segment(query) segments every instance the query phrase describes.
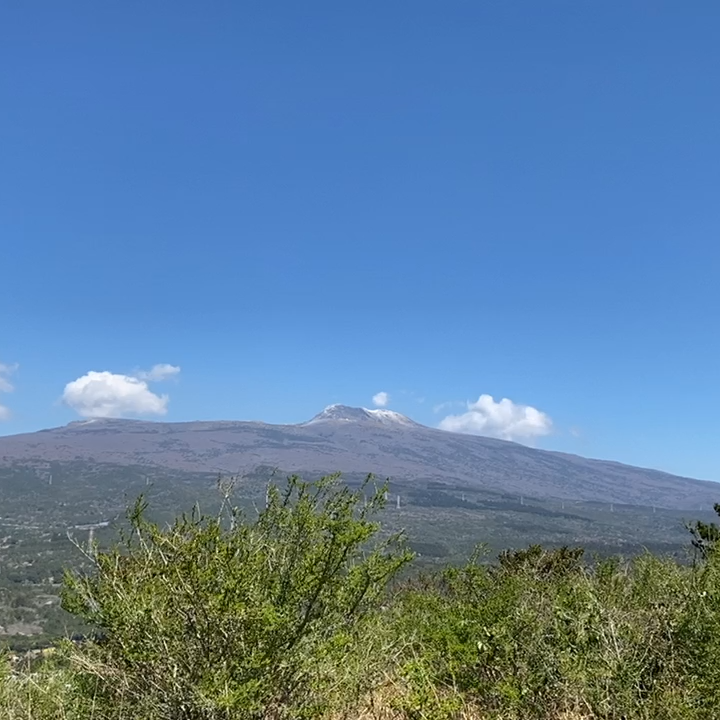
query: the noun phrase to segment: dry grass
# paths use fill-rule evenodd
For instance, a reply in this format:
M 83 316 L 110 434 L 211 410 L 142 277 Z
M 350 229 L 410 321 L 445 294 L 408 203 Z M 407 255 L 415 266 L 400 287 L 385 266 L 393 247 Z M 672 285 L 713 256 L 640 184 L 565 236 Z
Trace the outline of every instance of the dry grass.
M 406 710 L 400 709 L 407 703 L 408 689 L 402 682 L 387 677 L 383 685 L 373 692 L 361 706 L 342 713 L 333 714 L 328 720 L 410 720 L 435 720 L 440 717 L 434 708 L 452 705 L 458 705 L 457 710 L 447 717 L 456 720 L 524 720 L 522 716 L 516 714 L 490 713 L 475 705 L 451 690 L 437 691 L 430 707 L 425 709 L 419 708 L 410 715 Z M 588 710 L 583 710 L 578 707 L 558 711 L 546 720 L 597 720 L 597 716 Z

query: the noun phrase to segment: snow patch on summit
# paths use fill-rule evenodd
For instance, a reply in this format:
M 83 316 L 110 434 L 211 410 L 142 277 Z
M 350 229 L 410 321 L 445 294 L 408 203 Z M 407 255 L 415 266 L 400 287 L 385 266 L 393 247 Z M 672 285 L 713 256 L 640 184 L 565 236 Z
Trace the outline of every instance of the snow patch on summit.
M 364 423 L 379 424 L 387 426 L 412 427 L 418 425 L 408 417 L 394 411 L 382 409 L 355 408 L 338 404 L 334 404 L 327 407 L 309 421 L 301 424 L 305 426 L 323 422 L 354 423 Z
M 367 414 L 385 424 L 415 425 L 414 421 L 406 416 L 394 411 L 382 409 L 370 409 L 362 408 Z

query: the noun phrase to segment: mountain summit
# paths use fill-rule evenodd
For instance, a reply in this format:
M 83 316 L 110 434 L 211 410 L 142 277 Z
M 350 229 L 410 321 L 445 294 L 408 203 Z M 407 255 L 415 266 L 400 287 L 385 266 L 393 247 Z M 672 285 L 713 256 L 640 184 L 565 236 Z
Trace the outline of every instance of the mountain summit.
M 402 414 L 390 410 L 380 409 L 355 408 L 339 404 L 334 404 L 327 407 L 321 412 L 302 425 L 308 426 L 320 423 L 358 423 L 387 426 L 406 427 L 418 427 L 418 424 Z
M 153 422 L 110 419 L 84 420 L 69 426 L 20 435 L 0 437 L 0 470 L 21 465 L 48 469 L 53 463 L 90 463 L 100 477 L 102 464 L 202 473 L 248 474 L 260 467 L 279 467 L 282 471 L 310 475 L 339 471 L 349 474 L 389 477 L 419 491 L 431 483 L 504 495 L 664 507 L 697 512 L 698 508 L 711 506 L 720 497 L 720 484 L 683 478 L 656 471 L 532 448 L 498 439 L 460 434 L 423 426 L 394 411 L 331 405 L 306 423 L 282 425 L 239 421 Z

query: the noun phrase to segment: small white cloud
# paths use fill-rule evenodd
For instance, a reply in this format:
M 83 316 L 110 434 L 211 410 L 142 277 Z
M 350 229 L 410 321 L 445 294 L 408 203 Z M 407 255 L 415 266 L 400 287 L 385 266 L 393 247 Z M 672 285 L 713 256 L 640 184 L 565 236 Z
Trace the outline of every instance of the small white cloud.
M 141 380 L 148 381 L 162 381 L 178 375 L 181 369 L 179 366 L 175 366 L 165 363 L 155 365 L 148 371 L 140 371 L 136 373 L 136 377 Z
M 0 392 L 9 393 L 13 391 L 14 387 L 9 378 L 18 368 L 18 364 L 10 365 L 0 363 Z M 6 406 L 0 404 L 0 421 L 4 421 L 10 419 L 11 415 L 10 409 Z
M 163 379 L 180 371 L 169 365 L 156 365 L 151 371 L 133 376 L 112 373 L 107 371 L 100 372 L 92 371 L 66 385 L 62 398 L 63 402 L 83 417 L 96 418 L 122 417 L 144 415 L 166 415 L 169 399 L 168 395 L 158 395 L 149 390 L 148 381 L 152 379 Z
M 483 393 L 476 402 L 467 404 L 467 412 L 459 415 L 448 415 L 439 424 L 440 429 L 454 432 L 492 437 L 506 440 L 521 441 L 531 441 L 535 438 L 547 435 L 552 431 L 552 420 L 547 414 L 531 406 L 516 404 L 505 397 L 496 403 L 492 396 Z
M 377 407 L 385 407 L 388 405 L 390 398 L 389 394 L 386 392 L 379 392 L 373 396 L 372 400 L 373 404 Z

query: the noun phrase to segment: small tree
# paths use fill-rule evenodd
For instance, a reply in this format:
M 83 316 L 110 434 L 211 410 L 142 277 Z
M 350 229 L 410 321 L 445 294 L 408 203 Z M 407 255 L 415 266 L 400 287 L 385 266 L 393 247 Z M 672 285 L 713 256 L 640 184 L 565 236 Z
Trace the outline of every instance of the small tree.
M 253 521 L 236 508 L 225 505 L 226 516 L 205 518 L 195 512 L 163 530 L 146 518 L 146 505 L 141 497 L 129 514 L 130 528 L 116 548 L 96 555 L 96 572 L 90 576 L 67 573 L 62 604 L 97 628 L 101 639 L 82 648 L 76 658 L 84 670 L 85 691 L 92 693 L 107 718 L 125 702 L 132 708 L 133 716 L 178 720 L 279 717 L 314 717 L 326 710 L 334 687 L 335 695 L 362 691 L 364 682 L 372 682 L 371 667 L 364 678 L 343 676 L 337 669 L 347 667 L 390 578 L 411 558 L 399 535 L 379 542 L 375 514 L 383 507 L 385 488 L 376 488 L 369 502 L 364 502 L 366 485 L 354 493 L 334 475 L 309 484 L 291 476 L 284 490 L 269 486 L 266 506 Z
M 699 551 L 703 558 L 707 558 L 709 554 L 713 551 L 720 539 L 720 527 L 715 523 L 705 523 L 701 521 L 697 521 L 687 526 L 692 536 L 692 545 Z M 714 504 L 714 512 L 720 517 L 720 503 Z

